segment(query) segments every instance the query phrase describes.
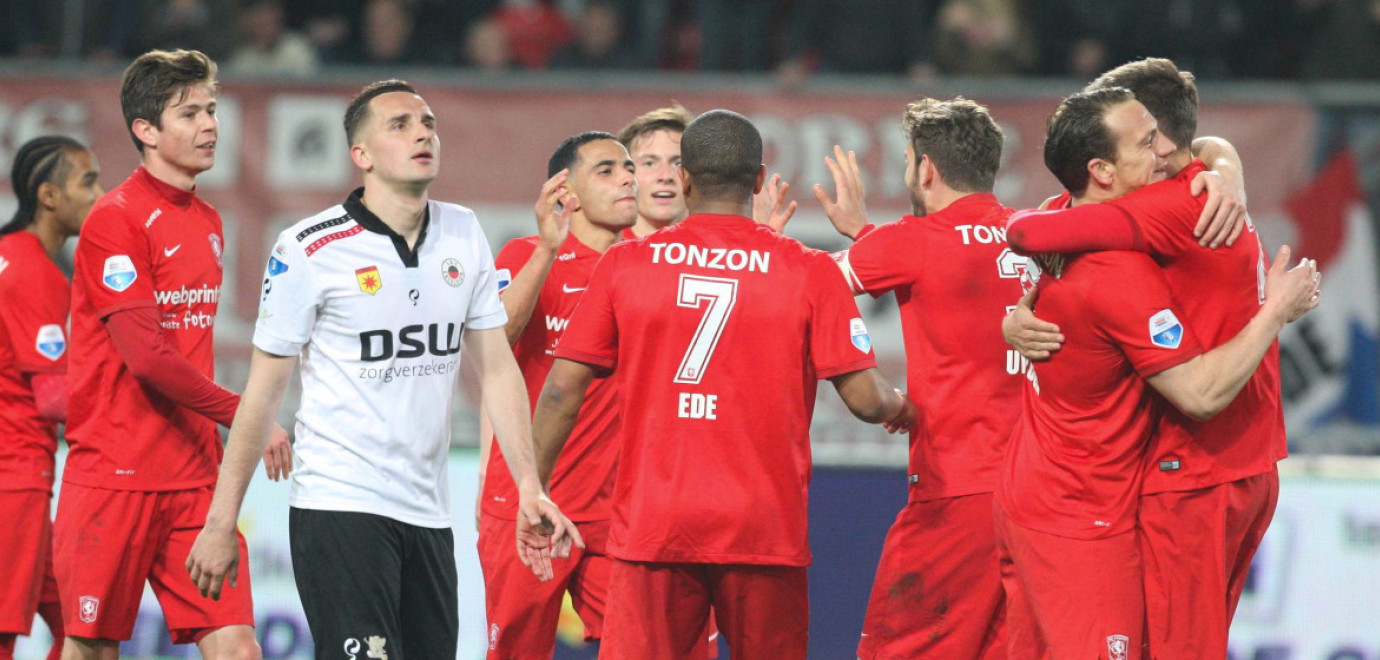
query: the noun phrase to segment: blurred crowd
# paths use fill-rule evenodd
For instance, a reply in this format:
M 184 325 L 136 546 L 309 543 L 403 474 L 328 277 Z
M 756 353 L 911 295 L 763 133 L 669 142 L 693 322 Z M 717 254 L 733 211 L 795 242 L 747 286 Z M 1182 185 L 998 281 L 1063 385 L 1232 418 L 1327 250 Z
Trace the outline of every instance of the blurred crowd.
M 1204 79 L 1380 80 L 1380 0 L 934 0 L 0 0 L 0 57 L 120 62 L 151 48 L 194 47 L 214 56 L 228 71 L 299 76 L 332 65 L 438 65 L 492 71 L 515 69 L 671 70 L 774 72 L 786 81 L 800 81 L 816 72 L 890 74 L 922 79 L 937 75 L 982 76 L 1091 76 L 1121 62 L 1145 56 L 1167 56 Z

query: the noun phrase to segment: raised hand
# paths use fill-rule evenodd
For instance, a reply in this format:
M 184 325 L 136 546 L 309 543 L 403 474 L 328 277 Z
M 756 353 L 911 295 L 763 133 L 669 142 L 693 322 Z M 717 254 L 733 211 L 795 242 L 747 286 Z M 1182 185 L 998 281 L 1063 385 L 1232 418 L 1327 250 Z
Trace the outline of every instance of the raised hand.
M 753 196 L 753 218 L 756 223 L 766 225 L 778 233 L 783 232 L 786 225 L 792 217 L 798 206 L 797 202 L 791 201 L 785 205 L 786 195 L 790 187 L 789 183 L 783 182 L 780 174 L 773 174 L 763 187 L 761 191 Z
M 836 199 L 831 199 L 823 186 L 817 183 L 813 187 L 814 195 L 824 209 L 829 219 L 837 231 L 850 238 L 854 238 L 869 223 L 865 203 L 865 189 L 857 162 L 855 153 L 850 151 L 846 156 L 840 146 L 834 145 L 834 158 L 826 157 L 825 162 L 831 173 L 834 180 Z
M 561 170 L 544 183 L 534 208 L 538 229 L 539 240 L 542 246 L 554 251 L 559 250 L 569 234 L 569 222 L 574 209 L 568 198 L 570 190 L 565 186 L 569 170 Z

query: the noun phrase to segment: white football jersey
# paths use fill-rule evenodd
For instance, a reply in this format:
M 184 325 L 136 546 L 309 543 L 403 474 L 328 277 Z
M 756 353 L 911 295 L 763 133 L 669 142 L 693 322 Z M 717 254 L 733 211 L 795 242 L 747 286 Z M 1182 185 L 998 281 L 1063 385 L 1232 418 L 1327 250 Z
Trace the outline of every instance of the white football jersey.
M 279 356 L 301 355 L 302 397 L 297 417 L 290 501 L 297 508 L 373 513 L 418 526 L 438 528 L 451 526 L 447 470 L 451 401 L 457 381 L 463 331 L 499 328 L 508 320 L 498 297 L 492 254 L 475 214 L 468 208 L 430 200 L 426 221 L 413 249 L 362 204 L 360 188 L 341 204 L 298 223 L 280 234 L 268 260 L 253 344 L 262 351 Z

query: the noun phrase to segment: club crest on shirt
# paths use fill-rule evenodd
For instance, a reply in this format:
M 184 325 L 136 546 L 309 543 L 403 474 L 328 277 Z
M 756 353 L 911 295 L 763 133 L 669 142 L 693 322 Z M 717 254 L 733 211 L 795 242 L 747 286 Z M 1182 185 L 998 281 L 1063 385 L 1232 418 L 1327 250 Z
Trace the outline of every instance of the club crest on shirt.
M 81 621 L 87 623 L 93 623 L 97 618 L 99 611 L 100 599 L 93 596 L 80 596 L 79 601 L 78 615 Z
M 137 272 L 129 256 L 125 255 L 114 255 L 107 258 L 104 263 L 102 280 L 106 287 L 117 292 L 123 292 L 131 286 L 137 278 Z
M 217 267 L 223 267 L 223 250 L 220 236 L 214 233 L 207 236 L 213 253 L 217 262 Z
M 454 258 L 448 258 L 443 262 L 442 269 L 442 275 L 445 282 L 452 287 L 458 287 L 463 283 L 465 274 L 460 262 Z M 500 291 L 504 285 L 500 282 Z
M 1127 635 L 1115 634 L 1107 636 L 1106 641 L 1109 660 L 1127 660 L 1129 653 L 1129 639 Z
M 1152 343 L 1163 348 L 1172 349 L 1177 349 L 1180 345 L 1184 331 L 1183 326 L 1171 310 L 1165 309 L 1152 316 L 1149 321 L 1149 332 Z
M 56 361 L 64 354 L 66 345 L 62 326 L 55 324 L 49 324 L 41 327 L 38 331 L 36 338 L 35 349 L 43 356 L 51 361 Z
M 496 278 L 498 291 L 503 291 L 511 284 L 512 278 L 511 271 L 505 268 L 496 270 Z
M 369 267 L 358 269 L 355 272 L 360 290 L 368 294 L 373 295 L 382 288 L 382 283 L 380 274 L 376 266 L 369 266 Z
M 871 347 L 871 340 L 862 318 L 854 318 L 850 320 L 850 333 L 852 344 L 859 350 L 864 353 L 869 352 Z

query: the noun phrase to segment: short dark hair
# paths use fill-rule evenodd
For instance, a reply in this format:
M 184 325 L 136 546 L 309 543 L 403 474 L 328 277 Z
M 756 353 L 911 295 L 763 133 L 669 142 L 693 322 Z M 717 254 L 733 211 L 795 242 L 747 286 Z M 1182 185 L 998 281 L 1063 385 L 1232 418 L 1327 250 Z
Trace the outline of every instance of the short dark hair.
M 44 183 L 51 182 L 60 184 L 65 181 L 72 168 L 68 154 L 88 150 L 83 144 L 72 138 L 61 135 L 50 135 L 32 139 L 24 144 L 17 153 L 11 171 L 11 183 L 18 205 L 10 221 L 0 228 L 0 236 L 26 229 L 35 219 L 38 205 L 37 196 L 39 187 Z
M 675 103 L 671 106 L 655 109 L 637 117 L 630 122 L 619 131 L 617 138 L 627 149 L 631 150 L 634 141 L 643 136 L 662 130 L 669 130 L 683 134 L 686 128 L 693 120 L 693 115 L 679 103 Z
M 571 168 L 579 161 L 579 149 L 587 143 L 599 140 L 618 140 L 615 136 L 607 132 L 601 131 L 589 131 L 566 138 L 558 147 L 549 160 L 547 174 L 548 178 L 553 176 L 562 170 Z
M 356 142 L 355 137 L 360 127 L 368 116 L 369 104 L 372 99 L 383 94 L 395 92 L 405 92 L 417 94 L 416 89 L 408 82 L 398 79 L 388 79 L 371 83 L 362 88 L 351 101 L 346 110 L 344 117 L 344 128 L 347 139 L 347 146 L 353 146 Z
M 1096 157 L 1115 163 L 1117 151 L 1117 141 L 1104 120 L 1111 107 L 1136 99 L 1134 94 L 1125 88 L 1109 87 L 1073 94 L 1062 102 L 1049 118 L 1044 153 L 1045 164 L 1065 188 L 1074 195 L 1082 194 L 1089 182 L 1088 162 Z
M 1190 148 L 1196 134 L 1199 99 L 1194 76 L 1191 72 L 1179 70 L 1172 60 L 1161 58 L 1148 58 L 1124 64 L 1101 75 L 1088 86 L 1088 90 L 1111 87 L 1128 88 L 1157 120 L 1159 130 L 1179 148 Z
M 992 192 L 999 166 L 1003 144 L 1003 132 L 984 106 L 960 96 L 948 101 L 926 98 L 908 105 L 902 120 L 902 127 L 915 151 L 917 163 L 921 155 L 928 155 L 946 184 L 957 192 Z
M 762 163 L 763 145 L 760 133 L 745 116 L 728 110 L 716 109 L 702 114 L 687 126 L 681 141 L 682 165 L 703 197 L 713 199 L 747 199 L 752 196 Z
M 121 87 L 121 104 L 126 127 L 139 152 L 143 153 L 145 146 L 134 133 L 132 124 L 136 119 L 143 119 L 161 130 L 161 114 L 176 94 L 179 103 L 185 97 L 190 86 L 207 83 L 214 95 L 216 87 L 217 64 L 200 51 L 179 49 L 174 51 L 152 50 L 136 58 L 124 71 Z

